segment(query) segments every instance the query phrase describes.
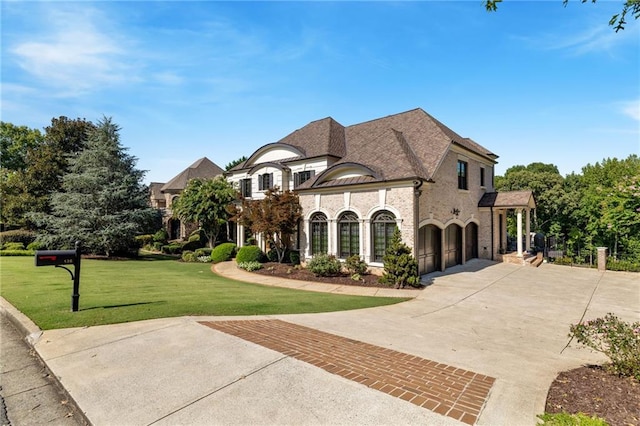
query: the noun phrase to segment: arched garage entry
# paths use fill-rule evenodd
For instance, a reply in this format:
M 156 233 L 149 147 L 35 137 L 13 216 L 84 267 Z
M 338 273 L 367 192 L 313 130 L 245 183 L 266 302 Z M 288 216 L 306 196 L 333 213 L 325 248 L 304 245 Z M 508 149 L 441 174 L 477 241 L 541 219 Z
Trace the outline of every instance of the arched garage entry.
M 422 227 L 419 231 L 418 246 L 418 253 L 419 273 L 424 274 L 440 270 L 441 258 L 441 229 L 431 224 Z
M 465 228 L 465 255 L 466 261 L 478 257 L 478 227 L 476 223 L 470 222 Z
M 462 263 L 462 228 L 456 224 L 450 224 L 445 231 L 445 245 L 444 243 L 445 251 L 445 268 L 451 267 Z

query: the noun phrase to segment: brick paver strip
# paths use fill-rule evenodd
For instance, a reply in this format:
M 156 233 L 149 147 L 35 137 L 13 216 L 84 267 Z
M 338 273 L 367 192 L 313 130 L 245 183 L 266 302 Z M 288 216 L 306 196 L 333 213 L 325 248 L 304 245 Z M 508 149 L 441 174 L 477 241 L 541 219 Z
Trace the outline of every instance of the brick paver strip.
M 415 356 L 279 320 L 236 320 L 232 321 L 208 321 L 201 324 L 279 352 L 377 390 L 402 399 L 440 414 L 451 417 L 468 424 L 475 423 L 484 405 L 489 392 L 495 380 L 494 378 Z

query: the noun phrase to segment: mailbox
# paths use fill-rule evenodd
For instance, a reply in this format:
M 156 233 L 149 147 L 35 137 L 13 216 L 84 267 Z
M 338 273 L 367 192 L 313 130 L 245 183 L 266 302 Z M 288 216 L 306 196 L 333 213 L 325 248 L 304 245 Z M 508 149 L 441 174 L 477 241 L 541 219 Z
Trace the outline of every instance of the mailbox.
M 37 250 L 35 256 L 35 266 L 49 266 L 70 265 L 74 265 L 76 260 L 77 254 L 75 250 Z
M 75 246 L 75 250 L 37 250 L 35 254 L 35 266 L 53 266 L 65 269 L 71 274 L 71 278 L 73 281 L 73 287 L 71 309 L 74 312 L 78 311 L 79 307 L 79 292 L 80 274 L 81 246 L 80 241 L 76 241 Z M 73 273 L 67 266 L 71 266 L 75 267 Z

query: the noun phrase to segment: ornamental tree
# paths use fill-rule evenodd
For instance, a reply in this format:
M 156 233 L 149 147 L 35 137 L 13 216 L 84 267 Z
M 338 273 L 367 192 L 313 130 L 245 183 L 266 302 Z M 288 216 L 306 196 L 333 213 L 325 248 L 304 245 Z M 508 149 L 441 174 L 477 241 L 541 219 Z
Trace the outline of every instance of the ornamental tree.
M 235 212 L 235 218 L 241 225 L 249 227 L 253 233 L 263 235 L 270 247 L 276 251 L 279 264 L 283 262 L 286 250 L 291 245 L 291 239 L 295 232 L 299 221 L 302 216 L 302 208 L 297 194 L 289 190 L 282 192 L 276 187 L 266 191 L 264 199 L 258 200 L 251 200 L 243 199 L 240 208 L 232 208 Z
M 420 284 L 420 279 L 418 271 L 418 264 L 416 260 L 413 256 L 409 247 L 402 242 L 400 230 L 396 227 L 388 248 L 383 258 L 384 267 L 384 271 L 383 275 L 380 279 L 381 282 L 395 286 L 395 288 L 404 288 L 407 284 L 417 288 Z
M 172 206 L 173 214 L 180 218 L 181 220 L 198 224 L 206 236 L 208 241 L 209 247 L 213 247 L 221 231 L 228 221 L 230 216 L 226 209 L 227 205 L 235 199 L 236 194 L 231 184 L 222 176 L 218 176 L 212 179 L 204 179 L 198 178 L 190 180 L 181 195 Z

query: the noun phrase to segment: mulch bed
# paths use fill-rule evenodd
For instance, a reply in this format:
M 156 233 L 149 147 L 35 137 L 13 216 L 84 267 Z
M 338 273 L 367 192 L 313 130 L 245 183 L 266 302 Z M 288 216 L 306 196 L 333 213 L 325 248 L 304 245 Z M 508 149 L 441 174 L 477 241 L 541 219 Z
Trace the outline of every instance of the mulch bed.
M 583 413 L 591 416 L 595 415 L 603 419 L 612 426 L 621 426 L 640 425 L 640 382 L 630 377 L 621 377 L 610 373 L 602 367 L 590 365 L 560 373 L 550 387 L 547 398 L 545 411 L 551 413 L 566 412 L 572 414 Z
M 263 268 L 253 272 L 264 275 L 275 276 L 288 279 L 307 281 L 311 281 L 334 284 L 371 287 L 392 288 L 385 284 L 379 283 L 379 276 L 371 274 L 362 275 L 362 279 L 357 281 L 352 279 L 349 275 L 345 274 L 339 276 L 325 277 L 315 276 L 315 274 L 307 269 L 292 266 L 294 265 L 268 262 L 263 264 Z

